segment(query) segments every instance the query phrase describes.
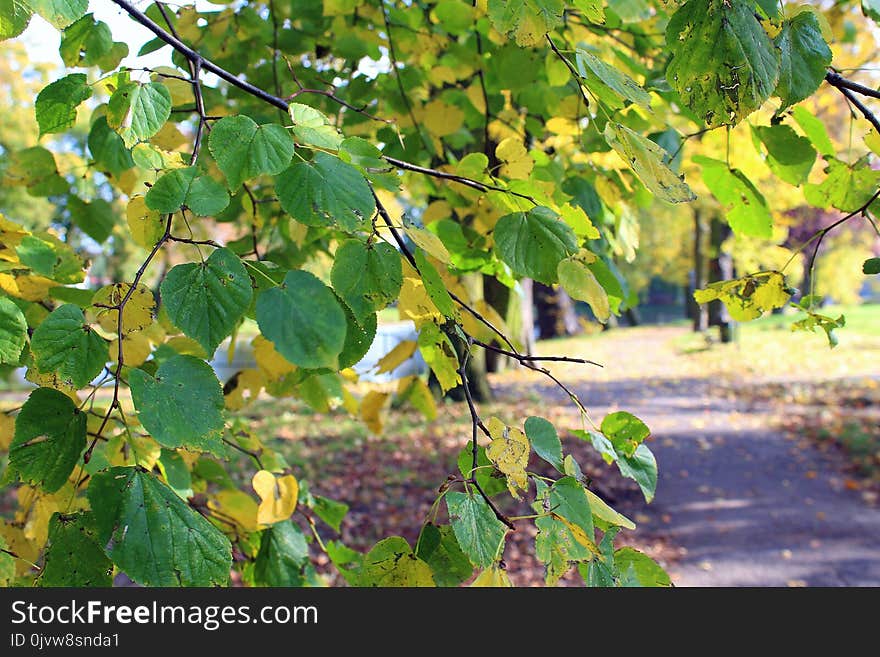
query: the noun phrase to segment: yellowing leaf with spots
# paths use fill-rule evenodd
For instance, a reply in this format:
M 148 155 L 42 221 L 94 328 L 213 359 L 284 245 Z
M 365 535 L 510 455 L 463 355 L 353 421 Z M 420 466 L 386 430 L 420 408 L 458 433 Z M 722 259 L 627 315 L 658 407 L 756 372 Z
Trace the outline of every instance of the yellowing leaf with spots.
M 128 296 L 122 314 L 122 330 L 123 334 L 141 330 L 152 324 L 156 303 L 152 292 L 145 285 L 139 285 L 129 294 L 131 287 L 128 283 L 116 283 L 102 288 L 95 293 L 92 300 L 92 308 L 98 323 L 106 331 L 116 333 L 119 310 L 113 306 L 118 306 Z
M 381 434 L 383 427 L 383 411 L 386 403 L 389 397 L 388 393 L 376 391 L 369 391 L 362 400 L 360 406 L 360 416 L 370 431 L 376 434 Z
M 777 271 L 766 271 L 732 280 L 713 283 L 704 288 L 694 292 L 694 299 L 701 304 L 717 299 L 724 303 L 733 319 L 737 321 L 746 321 L 760 317 L 763 313 L 786 305 L 794 291 L 788 287 L 783 274 Z
M 137 195 L 131 198 L 126 209 L 126 218 L 132 237 L 136 244 L 144 248 L 150 249 L 157 243 L 164 233 L 166 220 L 158 213 L 147 208 L 144 196 Z
M 521 140 L 517 138 L 510 137 L 501 141 L 497 147 L 495 153 L 497 158 L 504 163 L 500 170 L 501 176 L 514 179 L 528 179 L 529 176 L 534 166 L 534 162 L 528 153 Z
M 595 543 L 580 526 L 570 521 L 564 517 L 555 513 L 550 513 L 553 518 L 563 523 L 570 532 L 576 541 L 595 555 L 599 556 L 600 552 Z
M 0 289 L 12 296 L 28 301 L 41 301 L 46 297 L 50 288 L 58 286 L 59 284 L 45 277 L 23 273 L 17 274 L 0 273 Z
M 506 571 L 496 566 L 492 566 L 482 571 L 472 582 L 471 587 L 511 587 L 513 586 Z
M 426 129 L 436 137 L 443 137 L 448 136 L 458 131 L 462 126 L 464 122 L 464 112 L 456 106 L 448 104 L 439 99 L 436 99 L 424 105 L 422 122 Z
M 486 450 L 486 455 L 499 471 L 507 476 L 507 483 L 509 491 L 515 498 L 520 499 L 519 490 L 526 490 L 528 482 L 525 470 L 528 464 L 530 451 L 530 443 L 524 433 L 519 429 L 506 426 L 498 417 L 491 417 L 487 423 L 487 428 L 491 437 L 492 441 Z
M 268 525 L 287 520 L 295 510 L 298 498 L 298 483 L 293 475 L 286 475 L 277 477 L 267 470 L 259 470 L 252 479 L 252 487 L 261 499 L 256 518 L 259 525 Z
M 264 384 L 264 380 L 262 372 L 257 369 L 247 369 L 237 373 L 228 381 L 224 387 L 224 392 L 225 406 L 229 409 L 235 411 L 240 410 L 257 398 Z
M 376 370 L 378 374 L 390 372 L 412 357 L 417 347 L 417 342 L 412 340 L 405 340 L 398 343 L 391 351 L 386 354 L 378 361 Z
M 398 302 L 398 310 L 400 318 L 412 320 L 418 330 L 430 323 L 442 321 L 443 317 L 428 295 L 423 282 L 414 272 L 412 276 L 406 274 L 407 267 L 405 265 L 403 282 Z

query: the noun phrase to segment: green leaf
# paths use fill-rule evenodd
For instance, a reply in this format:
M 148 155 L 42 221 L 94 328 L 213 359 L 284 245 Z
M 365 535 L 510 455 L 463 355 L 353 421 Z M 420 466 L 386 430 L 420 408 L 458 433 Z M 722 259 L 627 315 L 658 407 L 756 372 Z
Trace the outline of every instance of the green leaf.
M 824 123 L 810 112 L 805 106 L 798 106 L 793 109 L 791 113 L 794 118 L 807 137 L 819 153 L 825 156 L 834 156 L 836 152 L 835 148 L 829 137 Z
M 558 480 L 550 487 L 549 499 L 550 511 L 554 514 L 563 518 L 581 529 L 590 542 L 594 541 L 595 537 L 591 507 L 586 495 L 584 487 L 574 477 L 568 476 Z
M 601 285 L 593 272 L 583 259 L 575 255 L 561 261 L 558 266 L 558 276 L 560 284 L 571 297 L 588 303 L 597 319 L 604 324 L 610 317 L 611 311 L 608 293 Z
M 337 368 L 339 356 L 343 349 L 346 337 L 346 327 L 345 314 L 332 290 L 311 273 L 301 270 L 289 271 L 281 286 L 269 289 L 258 296 L 256 306 L 256 316 L 260 330 L 265 337 L 273 342 L 276 349 L 285 359 L 298 366 L 311 369 L 324 367 Z
M 647 503 L 651 502 L 655 494 L 657 482 L 657 467 L 655 458 L 649 448 L 645 444 L 640 444 L 631 458 L 620 454 L 617 463 L 622 476 L 633 479 L 639 486 Z
M 25 30 L 29 23 L 32 15 L 32 10 L 24 0 L 0 0 L 0 41 L 19 36 Z
M 191 473 L 187 464 L 183 459 L 180 453 L 175 450 L 162 448 L 161 455 L 157 464 L 168 486 L 182 499 L 186 500 L 193 496 L 192 481 Z
M 564 0 L 488 0 L 488 14 L 493 27 L 515 41 L 519 46 L 536 46 L 542 42 L 545 34 L 552 31 L 561 24 L 565 5 Z
M 339 149 L 343 140 L 339 132 L 330 122 L 327 116 L 318 110 L 309 106 L 297 103 L 291 103 L 288 110 L 293 122 L 293 132 L 297 142 L 303 145 L 334 151 Z
M 747 0 L 689 0 L 676 11 L 669 21 L 666 33 L 666 43 L 673 56 L 666 71 L 667 80 L 678 93 L 683 103 L 710 127 L 736 124 L 763 105 L 776 88 L 780 75 L 780 57 L 778 51 L 755 15 L 754 3 Z
M 45 563 L 38 582 L 41 587 L 112 587 L 112 578 L 113 564 L 107 557 L 98 541 L 96 521 L 92 512 L 87 511 L 71 515 L 53 514 L 49 524 L 49 543 L 45 556 Z
M 359 362 L 369 350 L 375 338 L 377 330 L 377 317 L 375 311 L 359 322 L 348 307 L 343 303 L 339 303 L 346 315 L 346 329 L 345 342 L 339 357 L 338 366 L 340 370 L 353 366 Z
M 375 202 L 370 188 L 362 174 L 353 166 L 336 157 L 319 151 L 311 162 L 297 162 L 276 177 L 276 189 L 282 208 L 299 222 L 311 226 L 329 226 L 337 223 L 343 230 L 353 232 L 365 221 L 369 220 L 375 211 Z
M 16 572 L 16 560 L 7 549 L 9 547 L 4 537 L 0 534 L 0 586 L 5 587 L 11 587 L 14 583 Z M 0 27 L 3 27 L 3 23 L 0 21 Z M 0 0 L 0 7 L 2 7 L 2 0 Z
M 224 403 L 221 387 L 211 367 L 201 359 L 192 356 L 176 355 L 161 363 L 154 377 L 140 369 L 133 369 L 128 377 L 133 401 L 143 426 L 158 443 L 167 448 L 185 447 L 210 451 L 224 426 L 222 414 Z
M 452 490 L 446 494 L 447 509 L 451 524 L 460 547 L 474 565 L 485 568 L 490 566 L 500 558 L 501 549 L 508 528 L 498 519 L 482 497 Z
M 114 467 L 93 476 L 88 488 L 88 498 L 97 523 L 99 541 L 112 561 L 134 581 L 145 586 L 221 586 L 227 584 L 231 563 L 231 544 L 222 533 L 154 476 L 136 467 Z
M 28 193 L 34 196 L 46 196 L 64 194 L 69 188 L 69 183 L 59 175 L 56 162 L 52 153 L 44 148 L 36 146 L 7 154 L 7 166 L 5 172 L 6 182 L 26 186 Z
M 0 365 L 13 365 L 18 364 L 20 356 L 28 337 L 26 320 L 20 308 L 12 301 L 5 297 L 0 297 Z
M 525 432 L 528 439 L 537 455 L 559 471 L 563 471 L 563 459 L 561 443 L 554 426 L 544 418 L 533 416 L 526 419 L 524 426 Z
M 623 411 L 618 411 L 607 415 L 603 420 L 600 428 L 602 432 L 611 442 L 617 454 L 629 457 L 633 456 L 637 448 L 650 434 L 650 430 L 643 421 L 630 413 Z
M 88 147 L 96 166 L 102 171 L 108 172 L 116 176 L 134 166 L 134 161 L 130 151 L 126 147 L 121 137 L 108 126 L 105 116 L 100 116 L 94 120 L 88 138 Z
M 498 474 L 488 457 L 483 446 L 478 447 L 477 469 L 472 472 L 473 460 L 472 446 L 468 445 L 461 450 L 457 459 L 457 465 L 463 477 L 469 479 L 473 476 L 486 494 L 491 497 L 506 490 L 505 476 L 493 476 Z
M 375 545 L 364 558 L 363 567 L 359 575 L 358 582 L 359 586 L 382 587 L 432 587 L 436 585 L 434 581 L 431 569 L 426 563 L 413 554 L 409 545 L 405 539 L 396 536 L 384 539 Z
M 52 278 L 56 261 L 55 251 L 51 244 L 43 240 L 31 235 L 26 235 L 21 240 L 20 244 L 14 248 L 21 262 L 21 263 L 32 269 L 35 273 Z
M 208 146 L 218 166 L 226 177 L 229 189 L 234 192 L 242 183 L 263 174 L 278 174 L 288 167 L 294 153 L 294 143 L 286 129 L 276 124 L 259 125 L 247 116 L 232 116 L 223 118 L 215 123 L 209 135 Z
M 473 575 L 473 566 L 459 545 L 452 527 L 448 525 L 438 526 L 428 522 L 423 527 L 417 543 L 416 556 L 428 564 L 432 571 L 434 580 L 439 587 L 455 587 Z
M 263 586 L 278 587 L 299 587 L 304 585 L 303 567 L 309 563 L 308 543 L 302 531 L 292 520 L 272 525 L 261 533 L 260 547 L 254 565 L 254 575 L 256 584 Z
M 572 0 L 572 5 L 580 11 L 587 20 L 595 23 L 602 24 L 605 22 L 604 3 L 600 0 Z
M 861 0 L 861 7 L 863 14 L 876 22 L 880 22 L 880 0 Z
M 788 125 L 781 125 L 753 127 L 753 131 L 767 149 L 767 163 L 770 169 L 781 179 L 793 185 L 799 185 L 806 182 L 816 158 L 816 152 L 808 139 L 799 135 Z
M 594 523 L 599 522 L 602 529 L 601 523 L 624 528 L 632 530 L 636 529 L 636 525 L 632 521 L 615 510 L 589 489 L 584 489 L 589 501 L 594 520 Z
M 495 227 L 495 250 L 499 258 L 508 265 L 518 275 L 532 278 L 549 285 L 557 282 L 557 269 L 559 262 L 577 251 L 577 239 L 570 227 L 558 218 L 557 214 L 548 208 L 538 206 L 526 212 L 518 212 L 506 215 L 500 218 Z
M 227 249 L 219 248 L 204 262 L 183 264 L 173 267 L 160 286 L 160 295 L 169 319 L 188 336 L 198 341 L 209 355 L 213 354 L 220 342 L 229 335 L 249 307 L 252 296 L 251 280 L 246 269 L 237 256 Z
M 873 275 L 880 274 L 880 258 L 874 257 L 868 259 L 864 261 L 863 265 L 862 270 L 865 275 Z
M 737 169 L 729 169 L 725 162 L 702 156 L 695 156 L 692 161 L 701 165 L 703 181 L 724 209 L 725 217 L 733 231 L 739 235 L 767 238 L 772 237 L 772 216 L 763 196 L 743 173 Z
M 200 175 L 196 167 L 187 167 L 173 170 L 159 178 L 145 196 L 147 207 L 163 214 L 176 212 L 185 206 L 195 214 L 202 216 L 215 215 L 225 209 L 229 203 L 229 196 L 223 186 L 207 175 Z
M 109 357 L 107 342 L 91 329 L 86 323 L 82 310 L 77 306 L 70 304 L 64 304 L 52 312 L 34 331 L 31 342 L 31 350 L 34 356 L 38 370 L 43 373 L 54 373 L 78 389 L 83 387 L 95 378 L 102 370 Z
M 647 91 L 627 75 L 617 68 L 608 64 L 588 51 L 578 49 L 576 57 L 577 68 L 587 87 L 595 92 L 604 88 L 610 91 L 621 100 L 628 100 L 645 109 L 650 111 L 651 97 Z M 612 107 L 623 107 L 623 102 L 612 103 Z
M 851 165 L 836 159 L 827 159 L 826 177 L 822 182 L 817 184 L 809 183 L 804 186 L 804 196 L 809 203 L 817 207 L 826 208 L 831 206 L 847 213 L 855 211 L 867 204 L 875 192 L 880 181 L 880 172 L 873 170 L 865 159 Z
M 59 29 L 65 28 L 83 16 L 86 12 L 88 8 L 88 0 L 27 0 L 27 4 L 37 13 L 55 27 Z
M 319 495 L 313 495 L 314 501 L 312 508 L 317 516 L 336 531 L 340 533 L 342 521 L 349 510 L 348 505 Z
M 661 146 L 621 124 L 608 121 L 605 127 L 604 135 L 607 142 L 628 165 L 647 188 L 660 199 L 671 203 L 688 202 L 696 198 L 689 186 L 663 162 L 669 156 Z
M 128 54 L 128 47 L 126 43 L 113 42 L 109 26 L 105 22 L 95 20 L 92 14 L 88 14 L 64 30 L 61 41 L 59 51 L 63 61 L 68 67 L 85 67 L 98 66 L 105 71 L 110 71 L 117 68 L 122 58 Z
M 63 486 L 74 469 L 86 445 L 86 414 L 80 411 L 68 396 L 56 390 L 48 388 L 38 388 L 31 393 L 16 418 L 14 436 L 9 449 L 9 470 L 18 473 L 23 481 L 40 486 L 49 493 L 55 492 Z
M 422 281 L 426 291 L 431 300 L 437 308 L 445 317 L 453 319 L 457 317 L 455 305 L 443 280 L 437 270 L 421 249 L 414 251 L 414 258 Z
M 335 290 L 352 311 L 359 322 L 375 312 L 384 308 L 399 296 L 403 280 L 401 257 L 398 251 L 388 243 L 365 244 L 359 240 L 348 240 L 338 247 L 335 253 L 331 274 L 331 282 Z
M 653 559 L 631 547 L 624 547 L 614 552 L 614 565 L 618 572 L 621 586 L 654 587 L 670 587 L 672 584 L 669 576 Z
M 538 532 L 535 537 L 535 555 L 545 566 L 545 583 L 549 586 L 554 586 L 569 569 L 572 563 L 591 559 L 593 553 L 585 546 L 575 539 L 571 531 L 562 520 L 546 512 L 551 507 L 549 497 L 550 489 L 544 481 L 536 480 L 537 489 L 536 500 L 532 505 L 533 510 L 540 515 L 534 520 Z
M 79 228 L 98 243 L 104 243 L 111 234 L 116 222 L 116 215 L 111 205 L 105 200 L 98 198 L 90 202 L 86 202 L 75 196 L 68 196 L 68 207 L 73 221 Z
M 133 82 L 120 86 L 109 99 L 106 116 L 109 126 L 118 131 L 128 148 L 139 142 L 147 140 L 158 132 L 169 118 L 172 104 L 170 92 L 164 84 L 153 82 L 145 84 Z
M 35 103 L 35 113 L 39 128 L 39 135 L 64 132 L 75 125 L 77 113 L 77 107 L 92 96 L 92 89 L 87 82 L 87 76 L 82 73 L 73 73 L 53 82 L 44 88 L 37 96 Z
M 803 11 L 782 22 L 781 32 L 773 39 L 781 54 L 781 60 L 779 80 L 774 94 L 782 99 L 782 105 L 778 112 L 809 97 L 818 89 L 824 78 L 832 59 L 832 53 L 824 39 L 816 16 L 810 11 Z

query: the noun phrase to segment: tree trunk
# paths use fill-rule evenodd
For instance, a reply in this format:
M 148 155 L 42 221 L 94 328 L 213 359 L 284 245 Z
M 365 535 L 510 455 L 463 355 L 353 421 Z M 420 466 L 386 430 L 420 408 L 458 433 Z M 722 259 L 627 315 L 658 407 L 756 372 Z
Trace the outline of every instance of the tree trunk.
M 686 296 L 686 306 L 693 323 L 693 331 L 698 332 L 706 332 L 709 324 L 708 309 L 706 305 L 696 303 L 693 296 L 694 291 L 705 287 L 707 283 L 707 265 L 704 247 L 706 228 L 702 214 L 700 210 L 694 210 L 694 243 L 693 288 L 689 290 Z
M 580 324 L 577 319 L 573 300 L 562 288 L 554 289 L 541 283 L 534 282 L 534 294 L 537 311 L 537 316 L 540 339 L 577 335 L 580 331 Z
M 519 286 L 521 293 L 519 300 L 519 331 L 522 343 L 521 352 L 527 355 L 535 355 L 535 336 L 534 283 L 532 279 L 528 278 L 520 281 Z
M 730 236 L 732 231 L 726 221 L 714 217 L 711 223 L 711 259 L 709 263 L 709 279 L 712 283 L 735 278 L 734 264 L 732 255 L 723 251 L 722 246 L 723 242 Z M 709 303 L 709 325 L 719 327 L 721 342 L 725 343 L 732 342 L 735 338 L 735 323 L 731 318 L 726 307 L 722 302 L 716 300 Z
M 492 276 L 483 275 L 484 299 L 505 321 L 507 329 L 511 334 L 507 336 L 514 344 L 518 343 L 516 326 L 511 323 L 511 306 L 516 303 L 516 293 Z M 487 350 L 486 357 L 487 372 L 499 372 L 510 367 L 509 357 Z
M 624 315 L 627 319 L 628 325 L 633 327 L 641 325 L 641 318 L 637 308 L 635 307 L 631 307 L 624 310 Z

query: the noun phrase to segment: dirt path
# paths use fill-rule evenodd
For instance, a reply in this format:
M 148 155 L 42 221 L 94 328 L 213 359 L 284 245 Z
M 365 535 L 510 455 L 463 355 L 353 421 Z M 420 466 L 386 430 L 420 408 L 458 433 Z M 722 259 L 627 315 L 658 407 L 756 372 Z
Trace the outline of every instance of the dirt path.
M 578 391 L 599 419 L 610 410 L 626 409 L 642 418 L 652 429 L 654 438 L 650 445 L 658 460 L 660 476 L 654 503 L 647 505 L 636 494 L 616 504 L 636 517 L 643 537 L 664 536 L 678 549 L 681 558 L 670 569 L 675 584 L 682 586 L 880 586 L 880 510 L 843 485 L 841 456 L 801 445 L 772 427 L 771 407 L 740 402 L 729 387 L 699 376 L 675 379 L 664 377 L 664 373 L 680 371 L 671 360 L 676 357 L 668 344 L 679 329 L 659 329 L 623 335 L 605 347 L 615 358 L 616 370 L 607 380 L 581 384 Z M 636 373 L 648 373 L 647 378 L 627 378 Z

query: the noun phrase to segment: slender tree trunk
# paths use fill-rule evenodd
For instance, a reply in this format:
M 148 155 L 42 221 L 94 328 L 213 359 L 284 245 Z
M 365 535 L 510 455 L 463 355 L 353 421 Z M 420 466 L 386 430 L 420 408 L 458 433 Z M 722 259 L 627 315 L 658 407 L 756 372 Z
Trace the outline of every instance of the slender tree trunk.
M 627 321 L 630 326 L 639 326 L 641 323 L 641 318 L 637 308 L 632 306 L 631 308 L 627 308 L 624 312 L 624 316 L 626 317 Z
M 505 321 L 511 340 L 517 342 L 517 334 L 516 326 L 512 325 L 511 318 L 511 306 L 515 304 L 517 296 L 515 292 L 492 276 L 483 275 L 484 296 L 485 300 Z M 486 366 L 488 372 L 500 372 L 510 366 L 509 357 L 490 351 L 486 353 Z
M 735 278 L 735 273 L 732 255 L 723 251 L 722 244 L 732 234 L 728 223 L 716 217 L 711 222 L 711 245 L 712 257 L 709 263 L 709 281 L 714 282 L 728 280 Z M 722 343 L 732 342 L 735 338 L 735 323 L 731 318 L 725 306 L 718 300 L 709 303 L 709 325 L 718 326 Z
M 537 308 L 537 315 L 540 337 L 542 339 L 575 335 L 580 332 L 580 324 L 577 319 L 573 299 L 561 288 L 554 289 L 543 284 L 534 282 L 534 295 Z
M 535 355 L 535 330 L 534 289 L 534 281 L 530 279 L 522 279 L 519 284 L 521 295 L 519 299 L 520 323 L 520 334 L 522 337 L 522 346 L 521 351 L 527 355 Z
M 708 309 L 706 305 L 696 303 L 693 296 L 695 290 L 705 288 L 707 281 L 707 265 L 704 244 L 706 237 L 706 226 L 701 212 L 698 208 L 694 213 L 694 242 L 693 289 L 689 290 L 686 296 L 686 305 L 689 310 L 689 315 L 693 322 L 693 331 L 698 332 L 705 332 L 708 328 L 709 322 Z

